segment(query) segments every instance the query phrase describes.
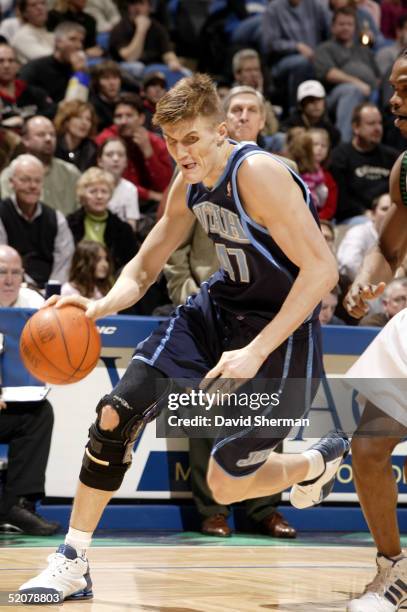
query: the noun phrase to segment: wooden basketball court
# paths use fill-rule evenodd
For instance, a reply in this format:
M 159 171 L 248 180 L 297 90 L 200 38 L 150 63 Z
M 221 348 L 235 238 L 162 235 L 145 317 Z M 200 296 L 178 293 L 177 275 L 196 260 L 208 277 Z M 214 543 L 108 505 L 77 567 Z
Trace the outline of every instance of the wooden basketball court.
M 346 601 L 356 593 L 360 593 L 364 586 L 374 575 L 374 547 L 319 545 L 317 540 L 314 546 L 305 545 L 239 546 L 217 545 L 191 546 L 99 546 L 91 549 L 89 554 L 95 599 L 84 602 L 68 602 L 63 605 L 64 612 L 111 612 L 127 611 L 142 612 L 323 612 L 346 609 Z M 45 567 L 46 558 L 55 548 L 25 548 L 0 547 L 0 591 L 11 591 Z M 61 605 L 35 607 L 35 609 L 63 610 Z M 22 606 L 0 607 L 3 610 L 21 610 Z

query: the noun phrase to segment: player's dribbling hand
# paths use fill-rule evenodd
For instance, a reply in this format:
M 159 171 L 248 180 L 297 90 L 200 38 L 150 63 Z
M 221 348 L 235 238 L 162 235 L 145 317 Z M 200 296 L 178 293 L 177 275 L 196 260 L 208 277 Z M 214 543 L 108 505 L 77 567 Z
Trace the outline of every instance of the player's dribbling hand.
M 111 312 L 107 310 L 103 303 L 103 299 L 94 300 L 78 295 L 63 296 L 57 295 L 53 295 L 43 304 L 42 308 L 50 306 L 55 306 L 56 308 L 60 308 L 66 305 L 72 305 L 81 308 L 85 311 L 87 317 L 93 320 L 109 315 Z
M 383 292 L 386 285 L 383 281 L 376 285 L 370 284 L 362 285 L 359 283 L 353 283 L 344 299 L 343 303 L 346 310 L 351 316 L 358 319 L 366 315 L 369 309 L 368 301 L 379 297 Z

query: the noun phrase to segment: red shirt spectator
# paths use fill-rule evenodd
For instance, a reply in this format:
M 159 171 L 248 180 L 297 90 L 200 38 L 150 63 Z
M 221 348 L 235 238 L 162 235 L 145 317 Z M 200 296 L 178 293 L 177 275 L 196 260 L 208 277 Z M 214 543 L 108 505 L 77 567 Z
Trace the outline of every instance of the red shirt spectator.
M 337 206 L 338 194 L 338 188 L 335 180 L 330 172 L 324 168 L 322 168 L 324 177 L 324 182 L 328 190 L 327 197 L 325 201 L 324 205 L 321 210 L 318 210 L 319 218 L 328 220 L 332 219 L 335 215 Z
M 143 103 L 139 96 L 132 94 L 123 94 L 116 105 L 114 113 L 114 124 L 101 132 L 96 138 L 96 143 L 100 146 L 108 137 L 119 136 L 123 138 L 127 148 L 128 164 L 122 176 L 137 186 L 140 198 L 145 201 L 152 200 L 159 202 L 163 192 L 170 182 L 173 170 L 173 165 L 164 142 L 159 136 L 147 130 L 144 126 L 145 117 L 143 109 Z

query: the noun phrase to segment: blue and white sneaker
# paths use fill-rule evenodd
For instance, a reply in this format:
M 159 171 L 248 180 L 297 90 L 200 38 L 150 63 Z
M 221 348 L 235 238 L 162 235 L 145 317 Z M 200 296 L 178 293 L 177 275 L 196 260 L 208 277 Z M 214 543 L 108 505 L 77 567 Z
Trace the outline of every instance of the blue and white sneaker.
M 333 487 L 336 474 L 344 458 L 348 455 L 350 447 L 349 441 L 346 435 L 342 432 L 332 431 L 325 436 L 317 443 L 311 446 L 309 450 L 313 449 L 319 451 L 322 455 L 325 465 L 325 469 L 321 475 L 311 480 L 301 482 L 293 486 L 290 493 L 290 501 L 293 506 L 299 509 L 307 508 L 318 504 L 329 495 Z
M 79 556 L 74 548 L 66 544 L 61 544 L 55 553 L 51 554 L 48 558 L 48 567 L 37 576 L 29 580 L 18 588 L 20 593 L 43 595 L 49 595 L 49 602 L 42 599 L 42 604 L 46 603 L 55 604 L 55 597 L 59 595 L 59 601 L 68 600 L 76 600 L 89 599 L 93 597 L 92 586 L 92 582 L 90 577 L 88 559 Z M 28 599 L 26 603 L 30 603 Z

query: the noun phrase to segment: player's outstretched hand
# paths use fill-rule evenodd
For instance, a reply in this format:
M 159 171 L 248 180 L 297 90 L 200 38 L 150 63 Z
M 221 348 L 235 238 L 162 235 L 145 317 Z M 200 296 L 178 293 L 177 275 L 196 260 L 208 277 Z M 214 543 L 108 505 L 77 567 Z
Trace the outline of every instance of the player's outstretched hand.
M 358 319 L 366 315 L 369 309 L 368 305 L 368 301 L 379 297 L 384 291 L 386 285 L 383 281 L 377 285 L 369 284 L 363 285 L 355 281 L 350 288 L 343 302 L 345 308 L 350 315 Z

